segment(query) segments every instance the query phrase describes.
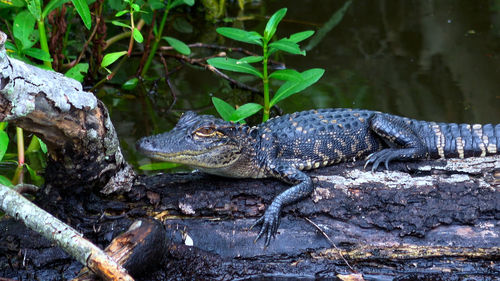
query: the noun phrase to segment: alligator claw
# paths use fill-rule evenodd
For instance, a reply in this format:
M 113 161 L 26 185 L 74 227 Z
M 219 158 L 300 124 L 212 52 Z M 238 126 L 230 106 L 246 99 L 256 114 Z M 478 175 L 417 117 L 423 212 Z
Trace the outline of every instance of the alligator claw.
M 254 223 L 250 228 L 251 229 L 258 225 L 262 225 L 260 230 L 257 236 L 254 241 L 255 244 L 261 237 L 265 237 L 265 241 L 264 245 L 265 247 L 269 246 L 271 240 L 275 235 L 277 231 L 280 222 L 279 215 L 279 208 L 277 212 L 274 208 L 269 207 L 266 211 L 265 214 Z
M 385 149 L 371 154 L 367 157 L 367 160 L 364 167 L 365 167 L 365 169 L 368 164 L 372 164 L 372 168 L 371 170 L 372 172 L 376 171 L 376 170 L 383 161 L 386 170 L 389 170 L 389 162 L 395 158 L 397 158 L 398 154 L 394 151 L 391 149 Z

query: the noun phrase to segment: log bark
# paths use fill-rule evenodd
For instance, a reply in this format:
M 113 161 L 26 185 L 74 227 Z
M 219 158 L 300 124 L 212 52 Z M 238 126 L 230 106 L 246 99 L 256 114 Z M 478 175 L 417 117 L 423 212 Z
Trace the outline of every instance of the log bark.
M 31 229 L 39 233 L 49 240 L 53 241 L 83 265 L 87 265 L 90 270 L 105 280 L 133 281 L 124 268 L 106 255 L 103 251 L 87 240 L 83 238 L 81 234 L 26 199 L 14 190 L 6 186 L 0 184 L 0 209 L 6 211 L 6 214 L 20 220 Z
M 275 196 L 289 186 L 276 180 L 232 180 L 196 174 L 161 175 L 142 179 L 142 194 L 153 204 L 148 211 L 164 222 L 177 240 L 195 246 L 170 249 L 171 258 L 165 269 L 170 276 L 222 280 L 237 278 L 276 276 L 302 276 L 332 278 L 359 273 L 363 277 L 384 278 L 461 278 L 466 275 L 472 278 L 491 279 L 500 272 L 497 262 L 500 258 L 500 225 L 500 156 L 482 158 L 456 159 L 393 164 L 390 171 L 373 172 L 364 170 L 363 161 L 348 163 L 311 171 L 316 187 L 311 198 L 285 208 L 278 234 L 269 247 L 264 249 L 262 241 L 253 242 L 258 230 L 248 230 L 255 219 L 260 216 Z M 200 263 L 211 269 L 200 271 L 186 266 L 192 263 Z M 140 185 L 132 189 L 140 194 Z

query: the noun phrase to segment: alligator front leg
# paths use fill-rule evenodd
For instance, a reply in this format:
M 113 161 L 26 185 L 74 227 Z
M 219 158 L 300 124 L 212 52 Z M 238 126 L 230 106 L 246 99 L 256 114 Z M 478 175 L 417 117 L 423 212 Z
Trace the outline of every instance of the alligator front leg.
M 275 177 L 294 185 L 283 192 L 276 197 L 268 208 L 263 216 L 257 220 L 251 228 L 258 225 L 262 225 L 261 229 L 255 240 L 256 241 L 262 237 L 265 237 L 265 246 L 268 246 L 272 237 L 276 234 L 280 221 L 280 214 L 283 207 L 287 205 L 305 198 L 311 194 L 313 190 L 313 186 L 311 178 L 301 171 L 289 165 L 268 165 L 271 167 L 276 167 L 270 171 Z

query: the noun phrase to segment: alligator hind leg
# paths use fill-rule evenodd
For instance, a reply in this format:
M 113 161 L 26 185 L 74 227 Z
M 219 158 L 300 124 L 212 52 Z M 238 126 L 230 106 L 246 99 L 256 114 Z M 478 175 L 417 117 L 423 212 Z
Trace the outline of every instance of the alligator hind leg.
M 380 164 L 384 163 L 386 169 L 388 169 L 388 163 L 393 160 L 409 160 L 427 158 L 428 152 L 423 140 L 419 136 L 418 132 L 415 132 L 413 128 L 407 123 L 407 119 L 396 116 L 381 114 L 375 114 L 370 121 L 370 129 L 383 139 L 390 147 L 371 154 L 368 156 L 365 166 L 372 163 L 372 171 L 375 171 Z

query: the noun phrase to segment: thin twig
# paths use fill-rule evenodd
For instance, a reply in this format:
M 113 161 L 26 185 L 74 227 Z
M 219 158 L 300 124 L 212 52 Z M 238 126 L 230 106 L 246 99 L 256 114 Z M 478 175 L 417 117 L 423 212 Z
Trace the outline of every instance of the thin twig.
M 171 91 L 170 91 L 173 98 L 173 100 L 167 111 L 168 112 L 172 109 L 175 104 L 177 100 L 177 90 L 175 86 L 175 85 L 172 84 L 169 77 L 170 77 L 170 75 L 167 64 L 165 60 L 165 59 L 161 53 L 159 53 L 160 57 L 165 69 L 165 79 Z
M 238 52 L 244 54 L 248 56 L 259 56 L 259 55 L 243 48 L 237 47 L 231 47 L 214 44 L 201 43 L 200 42 L 196 43 L 189 44 L 187 45 L 191 48 L 203 48 L 221 50 L 229 52 Z M 274 60 L 269 60 L 269 62 L 273 69 L 282 69 L 286 68 L 285 64 L 280 62 L 272 61 Z M 169 46 L 163 46 L 159 48 L 162 51 L 169 51 L 174 50 L 173 47 Z
M 92 39 L 95 35 L 98 28 L 99 27 L 100 19 L 99 17 L 96 17 L 96 22 L 93 30 L 91 34 L 87 40 L 84 44 L 80 53 L 78 57 L 75 61 L 71 62 L 67 65 L 68 68 L 70 68 L 74 66 L 79 63 L 79 62 L 82 58 L 86 50 L 88 45 Z M 67 67 L 66 66 L 62 65 L 65 67 Z
M 238 88 L 262 95 L 264 93 L 258 89 L 247 85 L 236 80 L 231 78 L 214 67 L 203 62 L 212 57 L 196 58 L 197 59 L 187 57 L 187 56 L 176 54 L 168 54 L 169 57 L 173 57 L 181 61 L 194 65 L 200 66 L 214 73 L 224 79 L 228 80 L 232 84 Z M 225 56 L 225 53 L 217 54 L 216 57 Z
M 349 263 L 345 258 L 342 253 L 341 251 L 336 245 L 330 238 L 318 225 L 308 218 L 307 217 L 303 217 L 303 219 L 304 219 L 316 228 L 329 242 L 337 251 L 339 255 L 352 272 L 357 273 L 358 273 Z

